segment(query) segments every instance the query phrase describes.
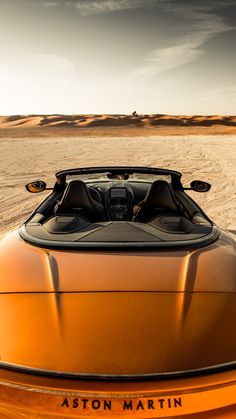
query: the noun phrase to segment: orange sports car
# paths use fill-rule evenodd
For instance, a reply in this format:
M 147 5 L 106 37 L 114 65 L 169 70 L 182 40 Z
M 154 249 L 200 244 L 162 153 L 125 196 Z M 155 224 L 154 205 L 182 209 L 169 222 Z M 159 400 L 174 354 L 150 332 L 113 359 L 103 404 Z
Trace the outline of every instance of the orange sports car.
M 236 418 L 236 238 L 233 233 L 219 229 L 185 191 L 192 190 L 202 193 L 210 190 L 210 184 L 195 179 L 187 189 L 181 184 L 181 173 L 171 170 L 141 167 L 92 167 L 64 170 L 57 173 L 54 188 L 47 188 L 45 181 L 37 180 L 26 185 L 27 191 L 35 193 L 52 189 L 48 196 L 19 228 L 5 237 L 0 244 L 0 418 L 7 418 L 145 418 L 182 418 L 187 419 Z

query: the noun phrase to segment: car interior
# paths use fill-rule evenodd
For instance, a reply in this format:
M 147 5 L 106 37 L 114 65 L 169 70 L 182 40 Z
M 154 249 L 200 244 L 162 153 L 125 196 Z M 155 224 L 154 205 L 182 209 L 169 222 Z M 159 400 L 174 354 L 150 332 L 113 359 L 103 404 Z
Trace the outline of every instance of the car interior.
M 157 179 L 152 182 L 140 180 L 131 180 L 114 175 L 112 179 L 87 181 L 79 179 L 73 179 L 67 182 L 63 192 L 53 192 L 51 196 L 33 215 L 25 224 L 25 230 L 29 236 L 50 242 L 99 243 L 116 243 L 120 242 L 131 243 L 170 243 L 197 240 L 209 234 L 212 230 L 212 224 L 196 204 L 182 191 L 174 191 L 171 182 L 164 179 Z

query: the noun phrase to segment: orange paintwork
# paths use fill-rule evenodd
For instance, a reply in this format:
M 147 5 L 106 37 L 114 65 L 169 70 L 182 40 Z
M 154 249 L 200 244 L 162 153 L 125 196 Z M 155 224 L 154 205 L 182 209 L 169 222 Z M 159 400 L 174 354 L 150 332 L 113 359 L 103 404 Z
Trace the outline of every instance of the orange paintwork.
M 73 251 L 69 250 L 63 251 L 42 249 L 26 243 L 15 232 L 10 234 L 0 242 L 0 293 L 19 292 L 69 292 L 120 291 L 198 292 L 236 292 L 236 259 L 235 255 L 236 245 L 235 237 L 230 238 L 230 232 L 226 235 L 222 232 L 220 240 L 209 246 L 195 250 L 155 251 L 130 251 L 110 252 L 105 250 L 99 251 Z
M 58 296 L 50 294 L 20 294 L 0 295 L 0 319 L 1 361 L 33 368 L 76 373 L 101 374 L 149 374 L 196 369 L 235 361 L 236 344 L 235 323 L 230 320 L 236 318 L 236 295 L 209 295 L 203 294 L 191 295 L 185 300 L 182 295 L 178 296 L 171 293 L 103 293 L 63 294 Z
M 41 249 L 25 243 L 15 231 L 0 242 L 0 320 L 1 362 L 36 369 L 74 373 L 116 375 L 135 375 L 192 370 L 235 361 L 236 349 L 235 321 L 236 317 L 236 273 L 235 238 L 222 232 L 220 239 L 210 246 L 194 250 L 123 252 L 95 251 L 65 251 Z M 81 417 L 119 417 L 156 418 L 161 417 L 236 418 L 236 370 L 189 378 L 169 379 L 163 381 L 123 382 L 103 382 L 72 380 L 61 378 L 47 378 L 43 376 L 10 371 L 2 368 L 0 372 L 0 417 L 14 418 L 24 414 L 26 418 Z M 124 409 L 124 404 L 131 400 L 133 409 Z M 86 409 L 82 409 L 83 398 L 88 399 Z M 104 400 L 109 402 L 105 410 Z
M 108 417 L 119 418 L 124 417 L 133 418 L 160 418 L 211 419 L 219 418 L 224 419 L 235 418 L 236 410 L 235 398 L 236 390 L 236 373 L 232 371 L 208 376 L 189 378 L 178 380 L 138 382 L 127 383 L 121 382 L 117 383 L 111 382 L 91 382 L 53 378 L 40 377 L 1 370 L 0 395 L 0 417 L 6 418 L 17 419 L 21 416 L 40 419 L 47 418 L 82 418 L 86 417 L 93 418 Z

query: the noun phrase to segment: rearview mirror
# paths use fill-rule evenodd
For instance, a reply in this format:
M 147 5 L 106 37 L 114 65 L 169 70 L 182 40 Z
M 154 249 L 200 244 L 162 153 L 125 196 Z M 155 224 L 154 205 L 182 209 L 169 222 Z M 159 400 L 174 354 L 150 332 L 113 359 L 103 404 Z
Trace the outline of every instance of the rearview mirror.
M 128 180 L 129 178 L 129 174 L 127 173 L 107 173 L 107 178 L 113 180 Z
M 37 193 L 41 192 L 45 190 L 47 185 L 46 184 L 44 181 L 40 180 L 37 180 L 30 183 L 25 186 L 26 190 L 31 193 Z
M 196 192 L 208 192 L 210 190 L 211 186 L 209 183 L 203 181 L 197 180 L 193 180 L 190 184 L 190 189 Z

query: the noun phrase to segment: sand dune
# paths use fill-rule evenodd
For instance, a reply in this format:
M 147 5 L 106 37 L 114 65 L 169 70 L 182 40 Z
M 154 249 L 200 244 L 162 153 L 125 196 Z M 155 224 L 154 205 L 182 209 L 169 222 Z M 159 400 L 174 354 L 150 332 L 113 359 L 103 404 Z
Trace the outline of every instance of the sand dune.
M 54 138 L 37 137 L 29 138 L 0 138 L 0 179 L 1 183 L 0 196 L 0 236 L 19 225 L 45 196 L 46 192 L 39 194 L 30 194 L 24 190 L 24 185 L 32 180 L 39 179 L 47 181 L 49 186 L 54 184 L 54 174 L 57 170 L 73 167 L 108 165 L 139 165 L 171 168 L 183 172 L 183 183 L 187 186 L 191 180 L 196 179 L 206 180 L 212 184 L 212 189 L 205 194 L 190 193 L 193 197 L 213 220 L 222 227 L 236 231 L 236 136 L 157 136 L 149 137 L 145 136 L 137 138 L 131 137 L 108 137 L 104 138 L 92 136 L 90 131 L 90 137 L 83 138 L 79 136 L 71 138 L 62 137 L 64 131 L 58 129 L 58 136 Z
M 222 116 L 218 115 L 202 116 L 198 115 L 194 116 L 189 116 L 179 115 L 179 116 L 159 114 L 147 115 L 107 115 L 104 114 L 100 115 L 30 115 L 26 116 L 22 115 L 16 115 L 12 116 L 0 117 L 0 128 L 17 127 L 33 127 L 31 126 L 44 127 L 56 126 L 60 127 L 65 126 L 82 127 L 118 126 L 149 126 L 160 126 L 165 125 L 176 126 L 206 126 L 219 125 L 236 126 L 236 116 Z
M 215 134 L 229 134 L 236 133 L 236 116 L 226 116 L 214 115 L 204 116 L 198 115 L 192 116 L 178 115 L 180 116 L 162 114 L 142 115 L 98 115 L 94 114 L 88 115 L 53 115 L 24 115 L 0 116 L 0 136 L 30 136 L 32 131 L 37 130 L 37 135 L 40 135 L 40 131 L 49 136 L 54 136 L 58 135 L 58 129 L 63 129 L 68 130 L 65 136 L 71 136 L 78 135 L 78 130 L 81 135 L 89 135 L 91 129 L 96 130 L 95 135 L 112 135 L 111 129 L 119 130 L 118 135 L 135 135 L 143 135 L 144 131 L 151 135 L 158 135 Z

